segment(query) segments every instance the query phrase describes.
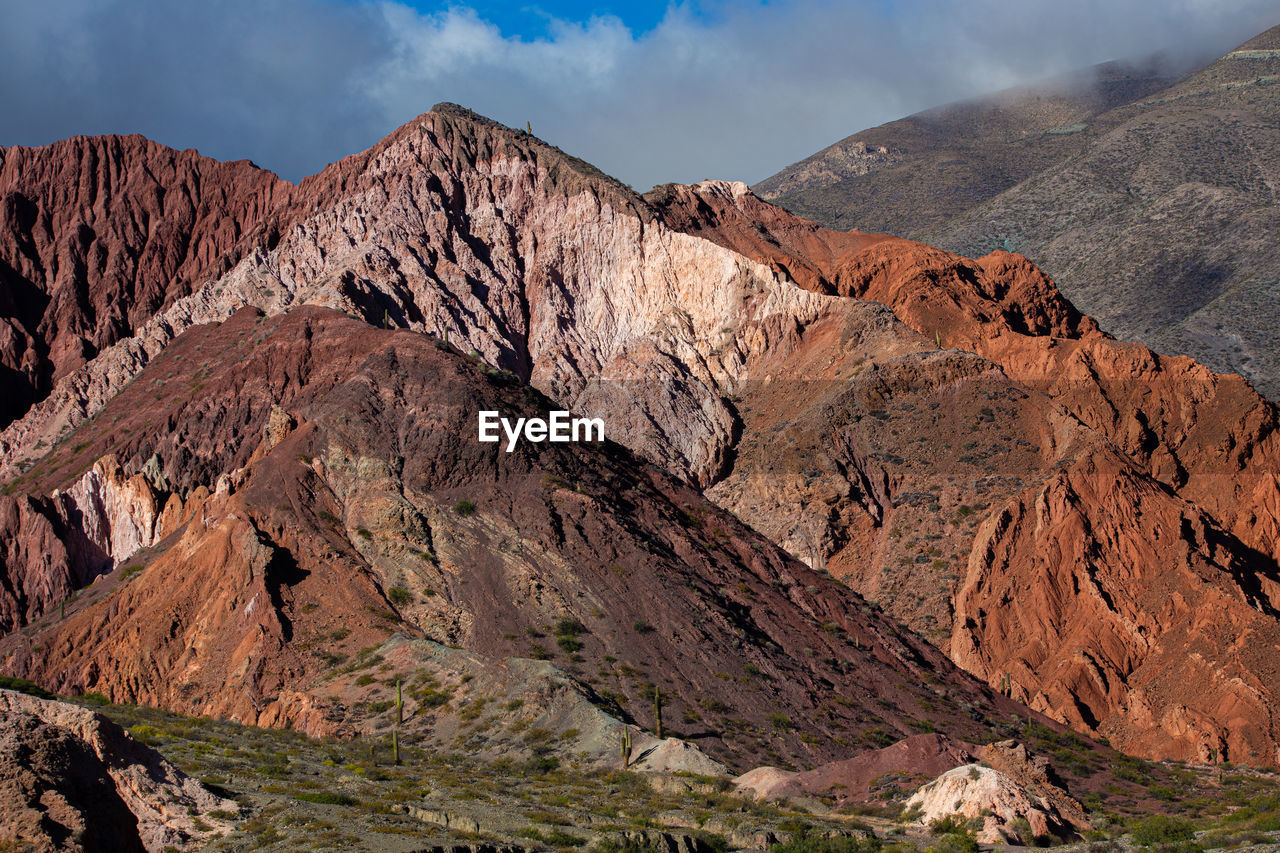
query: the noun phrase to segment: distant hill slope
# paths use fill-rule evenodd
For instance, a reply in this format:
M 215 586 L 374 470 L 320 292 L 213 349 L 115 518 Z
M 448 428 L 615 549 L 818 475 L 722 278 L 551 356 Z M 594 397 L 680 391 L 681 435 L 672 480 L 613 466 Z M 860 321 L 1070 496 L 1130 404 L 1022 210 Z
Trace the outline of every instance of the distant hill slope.
M 1087 136 L 1082 132 L 1107 111 L 1164 89 L 1176 80 L 1174 74 L 1154 62 L 1143 65 L 1109 63 L 1059 77 L 1034 87 L 1024 87 L 933 109 L 856 133 L 752 186 L 759 196 L 833 229 L 879 231 L 906 236 L 939 224 L 1085 148 Z
M 1103 72 L 1091 96 L 1013 95 L 938 109 L 857 134 L 757 185 L 763 196 L 834 228 L 890 231 L 975 257 L 996 248 L 1020 252 L 1046 270 L 1068 298 L 1115 336 L 1138 340 L 1160 351 L 1189 355 L 1219 371 L 1241 373 L 1272 399 L 1280 398 L 1280 369 L 1273 318 L 1280 313 L 1280 255 L 1273 247 L 1280 216 L 1275 191 L 1280 172 L 1280 27 L 1275 27 L 1179 82 L 1163 80 L 1159 74 L 1113 67 Z M 885 162 L 863 176 L 847 172 L 824 178 L 814 161 L 826 161 L 857 142 L 887 148 Z
M 1280 30 L 1279 26 L 1230 53 L 1197 74 L 1151 98 L 1118 109 L 1104 119 L 1111 129 L 1094 135 L 1085 150 L 943 224 L 924 229 L 922 239 L 963 252 L 979 252 L 996 245 L 1024 253 L 1052 274 L 1065 294 L 1115 335 L 1140 341 L 1163 351 L 1190 355 L 1218 371 L 1242 373 L 1270 398 L 1280 399 L 1280 327 L 1280 252 L 1275 248 L 1280 219 Z

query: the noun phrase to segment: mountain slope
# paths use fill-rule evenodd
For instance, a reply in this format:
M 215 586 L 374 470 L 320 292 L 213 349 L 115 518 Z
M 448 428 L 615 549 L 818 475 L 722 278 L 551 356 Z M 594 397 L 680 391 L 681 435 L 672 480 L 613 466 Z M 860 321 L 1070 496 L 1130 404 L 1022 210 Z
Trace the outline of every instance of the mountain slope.
M 294 516 L 321 521 L 313 487 L 282 475 L 266 481 L 297 491 L 238 512 L 261 522 L 190 534 L 207 500 L 222 508 L 249 493 L 230 468 L 249 464 L 265 436 L 302 435 L 290 394 L 324 363 L 347 364 L 341 352 L 319 358 L 297 339 L 249 373 L 275 377 L 280 393 L 247 399 L 240 379 L 209 380 L 233 342 L 219 337 L 169 353 L 199 327 L 217 329 L 247 307 L 277 319 L 325 306 L 411 339 L 428 332 L 531 385 L 559 406 L 604 417 L 610 437 L 704 493 L 814 567 L 831 569 L 988 682 L 1082 729 L 1148 755 L 1272 762 L 1278 736 L 1267 709 L 1276 675 L 1210 626 L 1159 605 L 1161 594 L 1217 600 L 1240 629 L 1269 637 L 1280 511 L 1275 410 L 1240 380 L 1108 338 L 1025 259 L 1002 251 L 974 260 L 894 237 L 832 233 L 764 203 L 736 184 L 665 187 L 644 199 L 536 139 L 445 104 L 301 185 L 245 239 L 243 259 L 68 376 L 4 434 L 6 592 L 0 610 L 9 627 L 37 621 L 48 631 L 67 592 L 107 570 L 119 580 L 133 562 L 170 567 L 227 561 L 229 575 L 203 573 L 184 601 L 238 601 L 235 584 L 254 584 L 265 602 L 294 584 L 279 546 Z M 331 730 L 330 710 L 276 696 L 281 685 L 313 673 L 280 620 L 254 608 L 258 638 L 248 642 L 225 614 L 201 624 L 244 672 L 213 670 L 186 695 L 151 699 Z M 348 449 L 401 423 L 370 467 L 347 458 L 341 468 L 385 485 L 358 500 L 374 506 L 423 553 L 424 506 L 407 509 L 397 480 L 411 464 L 399 384 L 382 378 L 392 396 L 343 394 L 334 405 L 360 429 L 331 428 Z M 78 621 L 75 634 L 58 635 L 80 668 L 51 670 L 30 647 L 17 659 L 42 679 L 78 686 L 98 654 L 132 691 L 153 683 L 148 668 Z M 377 597 L 424 560 L 367 554 L 368 581 L 339 583 L 329 562 L 314 571 L 352 601 L 351 641 L 380 642 Z M 601 531 L 652 509 L 665 526 L 656 538 L 712 575 L 721 570 L 679 543 L 699 541 L 707 520 L 661 510 L 664 498 L 597 499 Z M 468 642 L 478 604 L 420 612 L 425 636 Z M 1197 692 L 1168 690 L 1148 676 L 1179 654 L 1193 652 L 1207 662 Z M 495 519 L 499 555 L 519 544 L 526 500 L 505 496 L 511 517 Z M 1030 589 L 1027 619 L 996 618 L 1008 588 Z M 385 518 L 356 519 L 351 544 L 376 543 Z M 458 566 L 489 566 L 493 542 L 459 550 Z M 595 571 L 611 551 L 590 538 L 573 556 Z M 1124 488 L 1086 491 L 1088 472 L 1106 472 Z M 417 448 L 445 471 L 453 446 Z M 1082 554 L 1096 566 L 1094 588 L 1073 573 Z M 448 508 L 468 494 L 431 500 L 433 513 L 453 522 Z M 288 673 L 264 669 L 265 690 L 252 667 L 280 656 Z M 1135 503 L 1153 523 L 1130 541 Z M 321 457 L 315 448 L 269 452 L 263 458 Z M 123 589 L 158 594 L 145 571 Z M 190 663 L 163 627 L 153 640 Z M 1145 562 L 1130 590 L 1124 567 L 1137 556 Z M 1083 535 L 1081 551 L 1047 546 Z M 540 565 L 540 577 L 563 578 L 563 566 Z M 166 400 L 151 421 L 123 424 Z M 345 481 L 325 487 L 336 496 L 357 488 Z M 530 619 L 512 626 L 551 634 Z
M 744 437 L 731 473 L 707 493 L 809 563 L 827 568 L 945 649 L 960 665 L 1051 715 L 1141 754 L 1207 759 L 1212 753 L 1265 764 L 1276 760 L 1275 730 L 1267 706 L 1277 686 L 1268 653 L 1224 643 L 1217 629 L 1228 618 L 1265 650 L 1275 647 L 1279 573 L 1271 515 L 1280 460 L 1276 410 L 1237 377 L 1217 377 L 1186 359 L 1165 358 L 1110 338 L 1062 299 L 1046 277 L 1020 257 L 999 252 L 973 261 L 899 239 L 864 240 L 849 250 L 847 234 L 826 231 L 761 203 L 744 188 L 710 182 L 653 196 L 661 211 L 704 209 L 702 234 L 785 267 L 777 255 L 804 250 L 789 266 L 808 270 L 805 285 L 883 303 L 919 334 L 913 347 L 900 335 L 841 332 L 809 348 L 802 342 L 758 366 L 763 381 L 738 386 Z M 1178 602 L 1217 601 L 1214 621 L 1204 621 Z
M 1079 151 L 1085 145 L 1083 133 L 1110 109 L 1162 90 L 1181 76 L 1155 60 L 1142 64 L 1107 63 L 1027 87 L 1016 88 L 987 97 L 940 107 L 854 134 L 756 184 L 752 189 L 761 197 L 835 230 L 859 229 L 909 236 L 940 224 Z
M 937 650 L 880 615 L 844 587 L 796 562 L 685 485 L 639 461 L 619 446 L 523 444 L 513 452 L 475 441 L 476 411 L 491 407 L 513 416 L 547 411 L 554 404 L 508 375 L 499 374 L 418 333 L 378 330 L 329 310 L 305 307 L 272 319 L 246 309 L 222 324 L 191 329 L 74 437 L 90 441 L 85 457 L 109 451 L 129 469 L 156 458 L 150 487 L 182 517 L 151 549 L 120 557 L 141 570 L 116 569 L 64 618 L 0 643 L 7 670 L 58 688 L 263 724 L 291 723 L 322 734 L 342 707 L 326 690 L 340 672 L 332 661 L 398 633 L 465 648 L 487 658 L 549 657 L 569 675 L 612 696 L 608 703 L 650 728 L 648 685 L 661 688 L 666 716 L 715 756 L 734 764 L 750 761 L 764 731 L 772 758 L 805 767 L 845 754 L 864 738 L 903 737 L 925 724 L 961 737 L 987 736 L 1019 708 L 953 667 Z M 191 399 L 181 386 L 183 365 L 204 356 L 203 395 Z
M 300 302 L 340 308 L 375 323 L 446 335 L 464 350 L 475 350 L 493 366 L 508 369 L 575 410 L 628 418 L 629 445 L 670 469 L 703 483 L 724 466 L 734 421 L 716 386 L 751 356 L 735 349 L 739 330 L 759 328 L 761 347 L 787 323 L 808 323 L 829 301 L 781 284 L 763 267 L 718 246 L 663 226 L 640 197 L 582 163 L 528 136 L 446 104 L 404 126 L 369 151 L 342 161 L 305 182 L 257 233 L 257 248 L 223 277 L 168 307 L 135 335 L 60 382 L 50 396 L 0 435 L 4 476 L 10 476 L 105 402 L 178 333 L 193 324 L 220 321 L 247 304 L 275 313 Z
M 6 425 L 48 394 L 55 383 L 122 338 L 128 338 L 160 308 L 185 295 L 205 276 L 221 275 L 236 258 L 233 250 L 244 233 L 254 228 L 290 189 L 289 184 L 245 161 L 223 163 L 199 156 L 193 151 L 174 151 L 138 136 L 75 137 L 43 148 L 0 148 L 0 340 L 0 426 Z
M 1101 67 L 1095 81 L 1042 86 L 933 110 L 858 133 L 756 186 L 764 197 L 833 228 L 893 232 L 974 257 L 996 249 L 1020 252 L 1047 271 L 1073 303 L 1117 337 L 1137 340 L 1159 351 L 1189 355 L 1217 371 L 1240 373 L 1271 399 L 1280 398 L 1280 370 L 1273 322 L 1280 271 L 1269 237 L 1276 231 L 1279 128 L 1275 89 L 1280 77 L 1280 26 L 1179 80 L 1152 68 Z M 848 166 L 849 152 L 868 148 L 886 152 Z
M 1272 400 L 1280 396 L 1280 371 L 1273 318 L 1280 309 L 1280 267 L 1271 238 L 1280 225 L 1280 155 L 1280 114 L 1276 94 L 1280 79 L 1280 30 L 1277 26 L 1175 86 L 1106 115 L 1106 126 L 1084 150 L 947 222 L 921 229 L 921 238 L 968 254 L 997 244 L 1018 250 L 1048 269 L 1072 300 L 1117 336 L 1139 340 L 1158 350 L 1189 354 L 1216 370 L 1242 373 Z

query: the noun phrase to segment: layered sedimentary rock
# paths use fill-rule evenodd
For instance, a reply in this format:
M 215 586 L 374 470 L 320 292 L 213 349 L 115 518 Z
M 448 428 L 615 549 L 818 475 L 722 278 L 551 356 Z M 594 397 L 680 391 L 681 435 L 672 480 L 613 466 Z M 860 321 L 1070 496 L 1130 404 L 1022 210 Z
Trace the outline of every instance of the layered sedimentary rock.
M 885 343 L 855 351 L 819 341 L 769 365 L 783 391 L 748 384 L 739 407 L 746 435 L 733 470 L 709 494 L 812 564 L 827 567 L 935 641 L 969 670 L 1064 721 L 1141 754 L 1205 760 L 1228 753 L 1245 762 L 1269 764 L 1279 760 L 1275 727 L 1264 708 L 1277 687 L 1265 659 L 1276 646 L 1276 472 L 1280 467 L 1276 409 L 1240 379 L 1111 339 L 1064 301 L 1049 280 L 1024 259 L 1004 252 L 972 261 L 909 241 L 866 238 L 848 250 L 849 234 L 833 234 L 763 206 L 742 186 L 709 183 L 666 191 L 655 203 L 669 221 L 712 222 L 698 232 L 780 267 L 779 255 L 795 253 L 799 284 L 883 304 L 919 335 L 914 346 Z
M 586 413 L 608 413 L 625 425 L 629 445 L 673 471 L 707 483 L 725 466 L 735 421 L 719 387 L 740 371 L 743 362 L 795 327 L 811 322 L 831 300 L 785 285 L 767 269 L 741 255 L 664 226 L 641 197 L 555 149 L 452 106 L 442 106 L 397 131 L 366 153 L 348 158 L 301 184 L 259 230 L 271 237 L 228 273 L 155 316 L 139 332 L 65 380 L 23 420 L 0 435 L 7 475 L 101 406 L 180 331 L 196 323 L 220 321 L 247 304 L 272 313 L 303 302 L 344 309 L 373 323 L 448 336 L 454 344 Z
M 992 736 L 1025 712 L 960 671 L 929 644 L 885 618 L 843 586 L 797 562 L 691 488 L 615 445 L 522 444 L 512 452 L 473 440 L 478 409 L 530 416 L 555 405 L 532 389 L 417 332 L 378 330 L 331 310 L 305 307 L 271 319 L 246 309 L 225 323 L 189 330 L 72 438 L 86 456 L 111 452 L 125 469 L 150 467 L 187 505 L 177 527 L 130 570 L 119 569 L 84 592 L 67 618 L 34 632 L 39 651 L 19 634 L 0 642 L 5 669 L 63 691 L 99 691 L 110 697 L 267 725 L 298 725 L 316 734 L 333 733 L 352 705 L 329 698 L 343 661 L 397 633 L 462 647 L 493 660 L 542 656 L 597 692 L 597 701 L 625 720 L 655 731 L 651 693 L 656 685 L 667 720 L 714 757 L 733 765 L 760 751 L 799 766 L 841 756 L 874 729 L 904 737 L 919 720 L 961 737 Z M 199 355 L 209 359 L 201 378 L 207 394 L 156 394 L 157 387 Z M 56 480 L 57 453 L 33 473 Z
M 190 291 L 203 279 L 224 272 L 235 257 L 235 247 L 285 196 L 290 185 L 245 161 L 223 163 L 199 156 L 195 151 L 176 151 L 135 136 L 75 137 L 43 148 L 0 148 L 0 368 L 0 424 L 6 425 L 48 394 L 57 383 L 116 342 L 131 336 L 158 310 Z
M 568 408 L 605 417 L 609 436 L 697 488 L 817 570 L 830 570 L 995 686 L 1079 727 L 1146 755 L 1273 763 L 1280 737 L 1264 712 L 1277 676 L 1244 646 L 1165 602 L 1212 596 L 1242 632 L 1270 637 L 1280 504 L 1276 411 L 1239 380 L 1108 338 L 1023 257 L 1001 252 L 972 260 L 887 236 L 831 233 L 765 204 L 738 185 L 711 182 L 639 195 L 534 138 L 445 104 L 286 193 L 221 255 L 204 283 L 176 285 L 134 332 L 58 378 L 48 396 L 0 434 L 0 466 L 9 491 L 0 536 L 9 583 L 0 611 L 8 627 L 30 621 L 139 547 L 139 565 L 227 562 L 225 579 L 196 573 L 184 600 L 235 602 L 255 639 L 226 614 L 201 623 L 206 645 L 245 667 L 194 678 L 193 698 L 156 694 L 154 661 L 122 661 L 122 694 L 256 720 L 307 662 L 292 662 L 291 626 L 262 605 L 289 587 L 288 518 L 317 512 L 310 484 L 263 516 L 241 505 L 251 474 L 307 430 L 305 408 L 344 381 L 322 365 L 352 365 L 346 351 L 294 334 L 257 349 L 277 317 L 321 306 L 343 310 L 365 324 L 430 334 Z M 340 429 L 348 457 L 333 457 L 324 487 L 373 513 L 344 538 L 375 571 L 354 596 L 353 636 L 382 641 L 368 612 L 401 577 L 365 548 L 384 528 L 425 554 L 443 552 L 421 537 L 431 513 L 405 507 L 397 478 L 439 448 L 389 451 L 371 463 L 354 452 L 367 437 Z M 446 642 L 475 637 L 472 611 L 442 605 L 421 599 L 414 624 Z M 1168 690 L 1152 675 L 1180 654 L 1204 661 L 1195 694 Z M 458 554 L 514 547 L 527 520 L 515 514 Z M 382 434 L 381 413 L 401 410 L 377 399 L 340 398 L 368 435 Z M 106 630 L 75 622 L 79 664 L 111 640 Z M 72 687 L 83 678 L 25 658 L 19 668 Z M 380 355 L 366 382 L 395 389 L 397 363 Z M 201 659 L 196 636 L 163 667 Z M 678 515 L 670 523 L 696 540 L 700 519 Z M 232 355 L 252 383 L 219 373 Z M 625 515 L 647 505 L 648 497 L 605 509 Z M 236 311 L 263 311 L 260 331 Z M 146 572 L 117 594 L 146 589 Z M 190 518 L 219 520 L 194 533 Z M 346 503 L 323 510 L 345 521 Z M 592 566 L 612 559 L 583 551 Z M 438 593 L 445 576 L 421 583 Z
M 64 493 L 55 489 L 47 498 L 0 497 L 0 525 L 3 529 L 0 565 L 7 582 L 0 589 L 0 630 L 11 630 L 58 606 L 81 587 L 126 561 L 134 553 L 159 541 L 181 521 L 183 500 L 157 488 L 144 472 L 125 477 L 116 459 L 108 454 L 95 462 Z

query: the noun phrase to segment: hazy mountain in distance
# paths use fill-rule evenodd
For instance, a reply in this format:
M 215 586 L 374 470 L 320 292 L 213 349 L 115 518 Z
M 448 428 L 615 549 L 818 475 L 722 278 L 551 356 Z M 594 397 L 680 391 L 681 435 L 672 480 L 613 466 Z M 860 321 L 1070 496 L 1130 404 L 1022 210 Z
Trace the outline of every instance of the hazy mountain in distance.
M 751 187 L 761 197 L 832 229 L 883 232 L 907 236 L 945 221 L 1084 148 L 1081 131 L 1107 111 L 1167 87 L 1181 75 L 1160 59 L 1138 64 L 1112 62 L 1066 74 L 1038 84 L 931 109 L 851 135 Z
M 1067 296 L 1108 331 L 1170 353 L 1187 354 L 1220 371 L 1241 373 L 1273 400 L 1280 395 L 1280 369 L 1273 318 L 1280 314 L 1280 254 L 1272 248 L 1280 214 L 1274 191 L 1280 171 L 1277 85 L 1280 81 L 1280 28 L 1273 28 L 1181 80 L 1112 65 L 1098 77 L 1098 87 L 1062 97 L 1034 90 L 941 108 L 859 133 L 759 184 L 758 190 L 787 208 L 835 228 L 893 232 L 973 256 L 997 248 L 1023 253 L 1046 270 Z M 860 144 L 874 148 L 863 175 L 824 166 Z

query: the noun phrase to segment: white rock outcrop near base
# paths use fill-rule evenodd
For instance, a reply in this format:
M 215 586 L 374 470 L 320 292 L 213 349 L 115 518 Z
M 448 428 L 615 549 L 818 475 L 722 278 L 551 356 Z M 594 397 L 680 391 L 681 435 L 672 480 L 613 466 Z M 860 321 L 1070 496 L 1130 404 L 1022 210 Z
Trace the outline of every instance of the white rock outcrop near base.
M 977 764 L 967 764 L 948 771 L 918 789 L 904 804 L 904 810 L 920 809 L 918 822 L 926 826 L 934 821 L 951 816 L 958 816 L 964 819 L 982 818 L 984 823 L 976 838 L 981 843 L 1018 842 L 1030 844 L 1040 837 L 1069 834 L 1070 826 L 1047 799 L 1027 791 L 1011 777 L 999 771 Z M 1014 823 L 1023 818 L 1030 827 L 1030 838 L 1022 838 Z

